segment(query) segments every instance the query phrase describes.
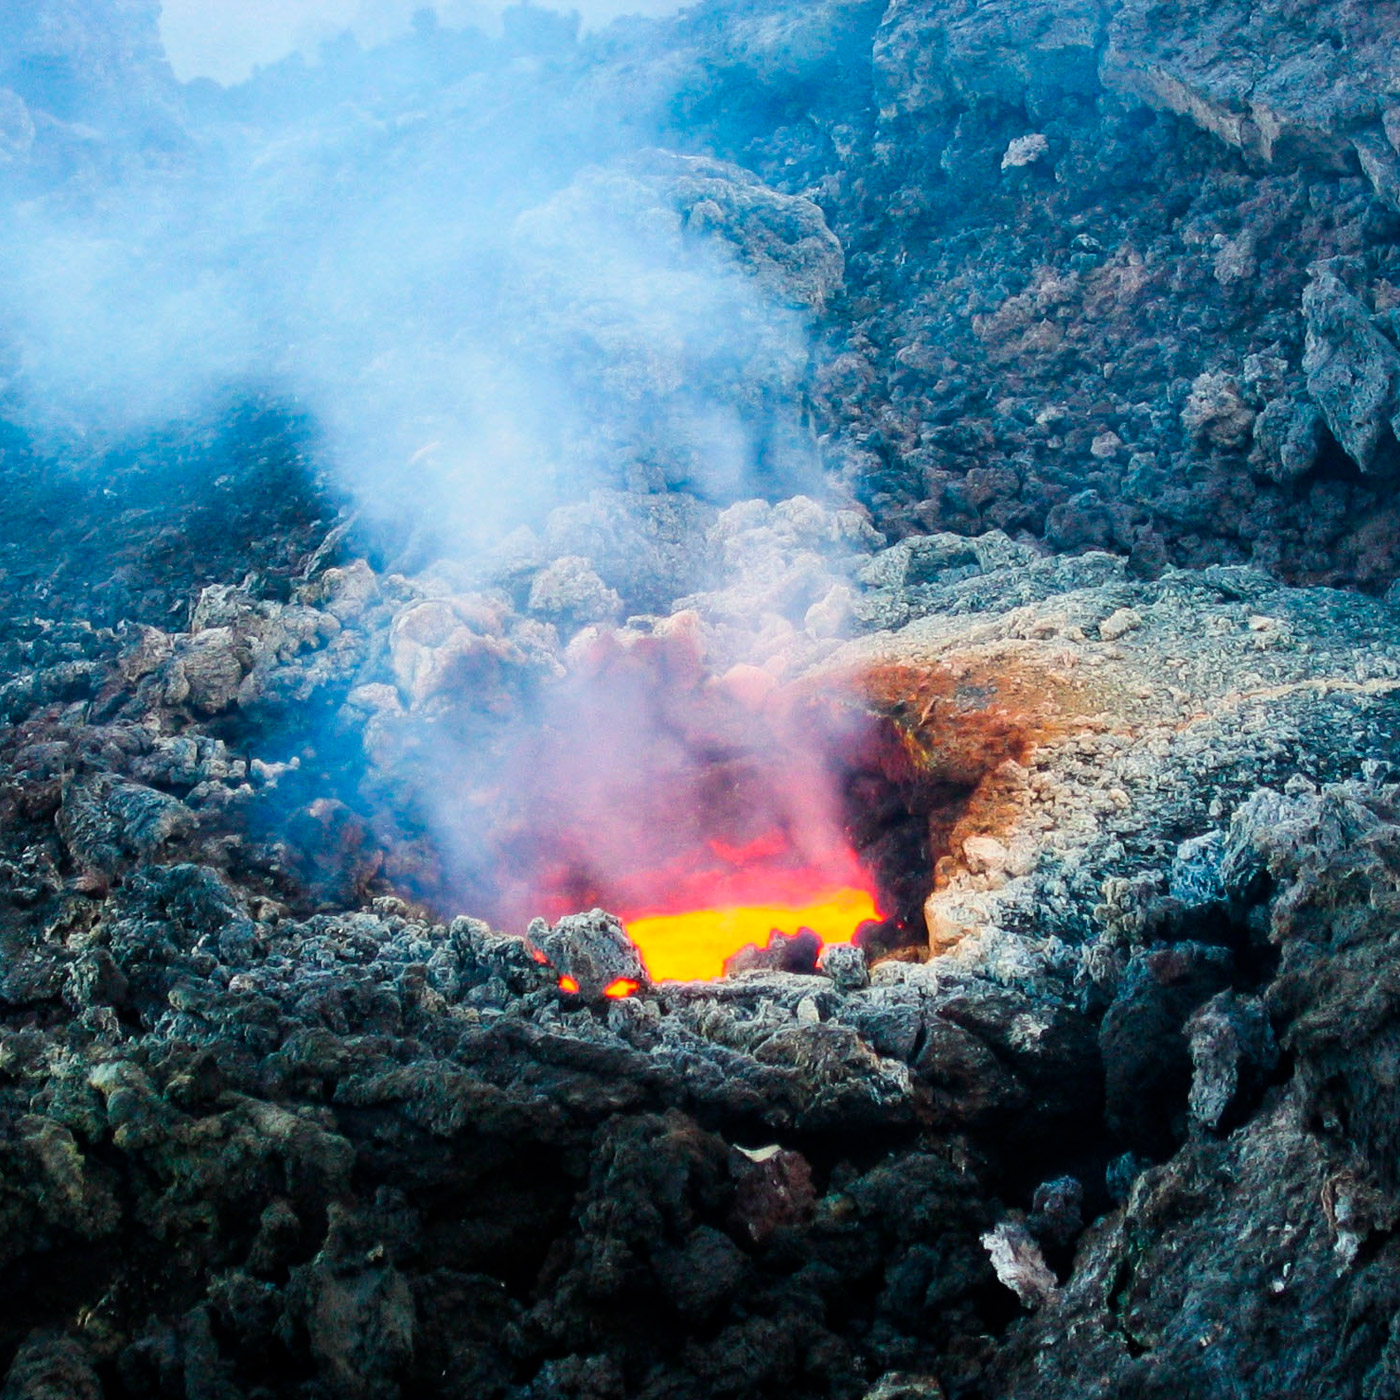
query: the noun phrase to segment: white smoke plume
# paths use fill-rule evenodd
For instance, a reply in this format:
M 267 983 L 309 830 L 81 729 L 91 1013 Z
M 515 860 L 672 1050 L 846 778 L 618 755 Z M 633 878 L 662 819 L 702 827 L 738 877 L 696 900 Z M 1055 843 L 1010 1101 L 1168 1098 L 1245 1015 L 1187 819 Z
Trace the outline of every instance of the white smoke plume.
M 577 22 L 529 6 L 503 12 L 496 36 L 428 19 L 369 53 L 352 37 L 321 50 L 314 64 L 295 56 L 226 93 L 207 83 L 180 88 L 154 55 L 141 102 L 119 86 L 86 103 L 54 79 L 55 67 L 11 68 L 15 168 L 24 196 L 0 200 L 0 323 L 9 406 L 49 448 L 135 436 L 180 418 L 198 422 L 240 395 L 258 392 L 297 405 L 318 433 L 317 455 L 366 519 L 422 533 L 459 572 L 560 511 L 602 489 L 711 504 L 791 493 L 815 478 L 815 449 L 803 410 L 811 320 L 842 282 L 842 251 L 813 203 L 774 191 L 733 165 L 667 150 L 666 95 L 632 83 L 626 44 L 653 41 L 636 23 L 624 36 L 578 37 Z M 594 814 L 624 800 L 628 764 L 661 787 L 676 717 L 647 700 L 645 680 L 627 711 L 625 752 L 619 757 L 616 696 L 584 690 L 574 697 L 588 733 L 540 714 L 563 739 L 560 780 L 603 797 L 571 808 L 601 888 L 622 880 Z M 472 736 L 435 754 L 423 782 L 447 852 L 464 871 L 479 865 L 494 806 L 472 818 L 466 796 L 513 770 L 486 767 Z M 801 861 L 838 845 L 836 802 L 796 748 L 777 797 L 752 800 Z M 763 627 L 788 626 L 833 584 L 813 552 L 834 527 L 797 515 L 750 529 L 774 558 L 789 533 L 818 593 L 764 603 Z M 449 633 L 463 658 L 479 654 L 480 608 L 441 600 L 416 621 L 430 647 Z M 679 590 L 609 578 L 600 595 L 665 611 Z M 704 726 L 682 752 L 679 789 L 701 791 L 693 769 L 716 745 Z M 360 6 L 352 17 L 362 26 L 397 27 L 400 10 Z M 408 662 L 399 687 L 411 709 L 441 707 L 443 694 L 415 693 Z M 741 753 L 767 743 L 761 722 L 732 742 Z M 166 35 L 195 20 L 191 7 L 167 8 Z M 43 0 L 50 7 L 103 11 L 97 0 Z M 716 536 L 714 570 L 742 557 Z M 730 817 L 720 827 L 741 845 L 754 834 Z M 705 554 L 704 520 L 698 511 L 692 549 Z M 332 15 L 307 2 L 302 19 Z
M 443 25 L 459 28 L 476 27 L 488 32 L 499 32 L 504 5 L 486 0 L 440 0 L 430 5 L 420 0 L 163 0 L 160 31 L 173 68 L 183 81 L 204 77 L 229 85 L 247 79 L 257 67 L 272 64 L 298 51 L 313 60 L 322 45 L 348 32 L 364 47 L 386 42 L 410 30 L 416 16 L 431 10 Z M 675 0 L 583 0 L 579 3 L 543 7 L 578 15 L 583 28 L 595 28 L 623 15 L 665 15 L 680 7 Z
M 649 143 L 628 94 L 577 81 L 579 47 L 569 22 L 530 8 L 507 12 L 504 37 L 425 28 L 368 57 L 353 45 L 323 59 L 304 102 L 275 70 L 225 100 L 187 98 L 188 136 L 154 152 L 145 136 L 94 176 L 9 203 L 0 215 L 0 328 L 23 416 L 49 435 L 124 434 L 206 410 L 220 395 L 256 387 L 299 402 L 324 434 L 324 456 L 367 511 L 426 519 L 464 555 L 488 545 L 516 522 L 597 485 L 688 488 L 730 500 L 754 487 L 759 466 L 783 476 L 805 451 L 794 428 L 807 352 L 803 314 L 839 277 L 839 250 L 829 235 L 806 238 L 828 265 L 784 284 L 771 257 L 750 258 L 720 206 L 737 195 L 813 219 L 813 207 L 765 192 L 737 172 L 665 155 L 622 157 Z M 48 144 L 80 141 L 73 122 Z

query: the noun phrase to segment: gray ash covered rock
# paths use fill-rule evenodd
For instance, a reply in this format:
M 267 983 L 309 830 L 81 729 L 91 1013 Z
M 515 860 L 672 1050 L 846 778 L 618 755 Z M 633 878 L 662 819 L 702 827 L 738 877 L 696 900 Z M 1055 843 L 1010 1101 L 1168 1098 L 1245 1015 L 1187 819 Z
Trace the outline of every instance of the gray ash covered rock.
M 533 923 L 526 937 L 560 976 L 571 980 L 578 995 L 589 1001 L 603 1000 L 611 987 L 618 997 L 637 991 L 649 980 L 644 964 L 636 948 L 628 939 L 621 923 L 601 909 L 590 913 L 564 917 L 552 930 L 540 920 Z
M 547 1387 L 565 1357 L 644 1389 L 678 1368 L 695 1386 L 762 1387 L 815 1385 L 812 1356 L 853 1395 L 864 1387 L 849 1320 L 877 1329 L 865 1346 L 931 1361 L 927 1329 L 976 1354 L 987 1285 L 977 1171 L 954 1146 L 957 1110 L 944 1106 L 945 1130 L 931 1134 L 909 1064 L 877 1054 L 852 1027 L 888 1002 L 936 1019 L 946 996 L 934 983 L 842 993 L 827 979 L 781 977 L 645 992 L 607 1006 L 560 1003 L 553 976 L 521 943 L 461 919 L 449 928 L 376 913 L 256 923 L 204 872 L 176 867 L 107 911 L 92 941 L 131 989 L 113 997 L 91 981 L 69 989 L 74 1015 L 55 1018 L 32 993 L 26 1013 L 8 999 L 2 1056 L 7 1266 L 7 1345 L 24 1344 L 10 1371 L 13 1387 L 44 1366 L 96 1370 L 110 1393 L 137 1393 L 212 1366 L 243 1394 L 301 1368 L 330 1394 L 396 1394 L 431 1384 L 452 1356 L 486 1393 L 510 1394 L 522 1370 Z M 854 1125 L 889 1138 L 864 1166 L 840 1160 L 842 1134 Z M 581 946 L 616 926 L 582 919 L 563 928 L 583 977 Z M 121 1299 L 145 1267 L 163 1280 L 130 1318 Z M 87 1319 L 49 1343 L 40 1319 L 76 1305 Z M 60 1262 L 79 1249 L 92 1263 L 78 1276 Z M 897 1265 L 911 1281 L 879 1284 Z

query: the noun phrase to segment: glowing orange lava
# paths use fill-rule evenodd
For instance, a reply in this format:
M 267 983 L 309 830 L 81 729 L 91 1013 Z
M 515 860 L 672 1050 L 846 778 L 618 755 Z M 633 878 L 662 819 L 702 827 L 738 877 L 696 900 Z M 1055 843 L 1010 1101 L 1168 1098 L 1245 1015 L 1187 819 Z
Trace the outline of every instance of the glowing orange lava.
M 569 994 L 576 994 L 580 989 L 578 981 L 574 978 L 566 975 L 560 977 L 558 984 L 560 990 Z
M 608 985 L 604 990 L 604 996 L 613 999 L 624 999 L 633 995 L 640 989 L 640 983 L 633 979 L 627 978 L 619 978 Z
M 639 949 L 653 980 L 707 980 L 722 977 L 725 961 L 748 943 L 765 944 L 774 929 L 791 935 L 801 928 L 811 929 L 825 944 L 850 943 L 862 922 L 881 919 L 874 896 L 867 890 L 848 887 L 825 893 L 808 903 L 730 905 L 681 913 L 648 914 L 625 920 L 628 934 Z

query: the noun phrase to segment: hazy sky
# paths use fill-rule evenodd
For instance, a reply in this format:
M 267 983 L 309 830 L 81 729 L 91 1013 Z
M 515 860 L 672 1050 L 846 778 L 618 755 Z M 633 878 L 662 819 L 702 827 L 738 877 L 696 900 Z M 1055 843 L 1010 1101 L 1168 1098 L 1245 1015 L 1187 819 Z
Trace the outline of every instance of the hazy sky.
M 227 84 L 246 78 L 256 65 L 271 63 L 299 48 L 313 53 L 318 44 L 349 27 L 363 43 L 377 42 L 407 28 L 414 12 L 428 5 L 429 0 L 163 0 L 162 30 L 170 60 L 181 80 L 205 75 Z M 598 25 L 626 13 L 661 14 L 680 8 L 680 0 L 563 0 L 547 7 L 580 12 L 586 25 Z M 501 0 L 430 0 L 446 22 L 490 25 L 502 7 Z

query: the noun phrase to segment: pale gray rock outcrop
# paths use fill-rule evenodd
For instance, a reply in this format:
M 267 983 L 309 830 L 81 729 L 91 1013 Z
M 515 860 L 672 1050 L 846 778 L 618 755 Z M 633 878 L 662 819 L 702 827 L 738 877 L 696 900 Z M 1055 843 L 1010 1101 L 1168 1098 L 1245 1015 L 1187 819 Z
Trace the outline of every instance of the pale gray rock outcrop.
M 1356 141 L 1382 132 L 1382 119 L 1400 91 L 1393 51 L 1395 12 L 1389 3 L 1361 6 L 1337 0 L 1320 6 L 1301 0 L 1240 0 L 1204 8 L 1182 0 L 1126 0 L 1113 15 L 1102 69 L 1106 83 L 1178 112 L 1234 147 L 1265 162 L 1342 169 L 1356 161 Z
M 1054 111 L 1066 96 L 1090 96 L 1097 88 L 1098 55 L 1102 43 L 1105 7 L 1096 0 L 1056 3 L 1052 0 L 998 0 L 993 4 L 931 3 L 927 0 L 893 0 L 884 16 L 874 44 L 875 80 L 885 116 L 933 116 L 955 106 L 990 99 L 1011 106 L 1024 105 L 1032 120 Z
M 1397 451 L 1397 425 L 1400 421 L 1400 350 L 1378 330 L 1362 304 L 1330 270 L 1318 268 L 1304 296 L 1303 307 L 1307 323 L 1307 339 L 1303 365 L 1309 393 L 1322 412 L 1334 437 L 1363 472 L 1376 469 L 1383 452 L 1390 462 Z

